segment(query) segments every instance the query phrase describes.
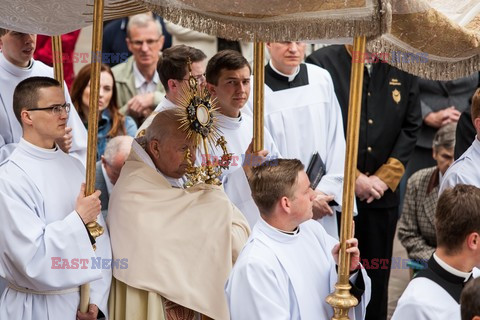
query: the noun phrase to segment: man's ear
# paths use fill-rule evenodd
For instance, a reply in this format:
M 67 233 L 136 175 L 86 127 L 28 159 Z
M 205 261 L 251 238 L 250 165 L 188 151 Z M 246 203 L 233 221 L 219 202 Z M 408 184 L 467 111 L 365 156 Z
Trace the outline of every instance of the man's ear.
M 279 203 L 280 206 L 285 212 L 289 213 L 291 209 L 291 202 L 289 198 L 285 196 L 284 196 L 280 198 Z
M 206 84 L 207 90 L 211 93 L 209 94 L 216 95 L 216 90 L 215 85 L 211 84 L 207 82 Z
M 162 35 L 159 40 L 160 47 L 159 51 L 162 51 L 164 45 L 165 39 L 166 38 Z
M 100 161 L 101 159 L 101 163 L 105 166 L 107 164 L 107 160 L 106 162 L 104 155 L 102 155 Z
M 472 250 L 479 250 L 480 248 L 480 236 L 477 232 L 473 232 L 468 235 L 466 240 L 467 242 L 467 246 Z
M 477 132 L 480 132 L 480 117 L 478 117 L 473 120 L 474 126 Z
M 148 148 L 152 156 L 156 157 L 154 158 L 159 158 L 160 154 L 160 146 L 158 140 L 154 139 L 149 142 L 148 143 Z
M 125 39 L 127 46 L 127 47 L 130 52 L 134 52 L 132 50 L 132 44 L 129 38 L 127 36 Z
M 30 126 L 34 123 L 33 122 L 31 118 L 30 113 L 26 110 L 25 109 L 21 111 L 21 118 L 22 124 L 24 124 Z
M 167 82 L 169 92 L 170 91 L 175 91 L 179 86 L 177 82 L 177 80 L 173 79 L 169 79 Z

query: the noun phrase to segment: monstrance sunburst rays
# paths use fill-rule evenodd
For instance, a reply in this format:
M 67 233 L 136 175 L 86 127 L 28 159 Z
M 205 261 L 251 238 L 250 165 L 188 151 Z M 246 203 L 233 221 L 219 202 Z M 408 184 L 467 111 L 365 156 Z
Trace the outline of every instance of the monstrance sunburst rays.
M 203 143 L 205 163 L 202 160 L 202 166 L 196 167 L 192 164 L 190 151 L 186 150 L 185 157 L 189 165 L 186 174 L 188 180 L 185 186 L 189 187 L 202 182 L 209 184 L 220 185 L 221 183 L 219 178 L 223 170 L 228 169 L 233 155 L 227 151 L 225 138 L 222 135 L 217 123 L 217 115 L 216 100 L 211 98 L 211 96 L 207 89 L 198 85 L 197 79 L 191 73 L 190 61 L 189 63 L 189 76 L 188 83 L 183 83 L 180 88 L 181 93 L 175 102 L 178 107 L 178 113 L 181 119 L 179 129 L 186 133 L 187 140 L 193 141 L 196 151 Z M 224 153 L 219 160 L 212 161 L 209 150 L 214 150 L 219 145 Z

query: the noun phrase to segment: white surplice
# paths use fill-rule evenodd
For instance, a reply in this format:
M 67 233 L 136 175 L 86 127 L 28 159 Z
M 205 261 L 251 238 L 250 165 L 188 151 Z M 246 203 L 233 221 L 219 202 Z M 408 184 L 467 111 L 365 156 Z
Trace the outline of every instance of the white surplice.
M 85 169 L 79 161 L 67 155 L 57 148 L 49 150 L 36 147 L 22 138 L 11 155 L 0 167 L 0 247 L 2 251 L 0 258 L 0 275 L 17 288 L 7 287 L 0 299 L 0 319 L 31 320 L 54 320 L 58 319 L 75 320 L 80 298 L 79 292 L 59 294 L 37 294 L 21 291 L 25 288 L 36 291 L 54 291 L 71 289 L 91 281 L 90 303 L 96 304 L 106 315 L 108 296 L 112 273 L 109 264 L 103 266 L 103 260 L 110 261 L 111 251 L 109 236 L 102 214 L 98 215 L 98 221 L 105 229 L 104 234 L 96 239 L 97 251 L 93 250 L 86 228 L 75 210 L 76 199 L 85 176 Z M 74 260 L 87 259 L 86 268 L 55 268 L 54 258 L 68 259 L 70 265 Z M 93 259 L 102 258 L 102 267 L 93 264 Z
M 411 280 L 398 302 L 394 313 L 391 320 L 402 320 L 406 319 L 419 320 L 461 320 L 460 303 L 460 293 L 464 286 L 455 281 L 466 282 L 470 277 L 477 278 L 480 274 L 479 268 L 475 268 L 469 273 L 462 272 L 450 266 L 442 260 L 434 253 L 432 258 L 443 270 L 437 274 L 436 280 L 443 280 L 447 279 L 448 287 L 443 287 L 438 283 L 427 277 L 418 276 Z M 449 293 L 446 289 L 452 290 L 458 287 L 456 293 Z M 431 262 L 429 261 L 429 269 Z
M 441 180 L 439 194 L 441 194 L 445 189 L 453 187 L 458 184 L 466 184 L 473 185 L 480 188 L 480 170 L 479 166 L 480 162 L 480 143 L 479 138 L 477 135 L 471 146 L 450 166 Z
M 224 171 L 222 175 L 222 180 L 225 192 L 229 198 L 245 216 L 251 228 L 255 225 L 260 216 L 258 208 L 255 204 L 252 197 L 250 188 L 242 166 L 245 159 L 245 152 L 252 140 L 253 136 L 253 120 L 250 115 L 242 114 L 237 118 L 228 117 L 222 114 L 217 115 L 218 126 L 227 143 L 226 147 L 229 153 L 233 153 L 231 165 L 228 170 Z M 275 159 L 280 156 L 277 148 L 267 128 L 264 129 L 264 149 L 269 151 L 267 159 Z M 213 156 L 221 157 L 223 154 L 222 148 L 218 147 L 212 151 Z M 205 163 L 206 157 L 202 155 L 197 156 L 197 162 Z M 251 162 L 250 158 L 246 160 Z
M 336 265 L 332 256 L 331 251 L 337 240 L 327 234 L 323 227 L 315 221 L 310 220 L 301 224 L 297 234 L 287 234 L 276 229 L 266 223 L 263 219 L 259 219 L 250 237 L 236 262 L 226 285 L 226 292 L 232 320 L 272 320 L 307 320 L 330 319 L 334 313 L 332 307 L 326 303 L 325 298 L 333 291 L 337 278 Z M 366 307 L 370 299 L 370 281 L 364 269 L 361 269 L 365 290 L 361 298 L 360 304 L 349 312 L 350 319 L 364 319 Z M 356 274 L 351 277 L 352 282 L 360 281 L 361 277 Z
M 299 71 L 293 79 L 277 77 L 277 83 L 283 81 L 286 87 L 299 79 L 308 79 L 308 84 L 296 86 L 285 89 L 270 88 L 266 77 L 264 100 L 265 127 L 269 130 L 280 153 L 285 159 L 297 158 L 307 167 L 314 152 L 318 152 L 325 165 L 325 173 L 316 190 L 335 196 L 335 200 L 339 205 L 337 209 L 341 211 L 345 154 L 345 142 L 341 110 L 335 93 L 331 77 L 327 71 L 317 66 L 309 64 L 301 64 Z M 337 219 L 335 214 L 319 220 L 330 235 L 338 239 Z M 251 98 L 245 108 L 247 113 L 252 114 L 253 102 Z
M 12 64 L 4 56 L 0 51 L 0 163 L 8 157 L 15 148 L 22 135 L 22 131 L 21 126 L 14 114 L 13 107 L 13 94 L 17 85 L 24 79 L 36 76 L 41 76 L 53 78 L 54 76 L 52 68 L 39 61 L 32 59 L 30 67 L 26 68 L 21 68 Z M 65 90 L 65 99 L 71 106 L 67 126 L 72 128 L 73 141 L 69 154 L 79 160 L 85 166 L 86 162 L 87 144 L 87 132 L 76 110 L 71 101 L 66 84 L 64 84 Z

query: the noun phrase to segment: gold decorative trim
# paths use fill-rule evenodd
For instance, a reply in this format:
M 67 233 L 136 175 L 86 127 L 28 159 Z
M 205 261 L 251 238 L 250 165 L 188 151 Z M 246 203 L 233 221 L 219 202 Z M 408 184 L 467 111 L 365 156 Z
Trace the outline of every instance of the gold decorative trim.
M 146 7 L 169 21 L 197 31 L 206 33 L 227 39 L 249 41 L 266 41 L 311 40 L 321 39 L 350 38 L 359 35 L 364 35 L 371 39 L 389 31 L 389 17 L 391 13 L 391 7 L 387 0 L 381 0 L 374 8 L 375 15 L 355 20 L 347 17 L 341 20 L 335 19 L 309 18 L 301 19 L 261 21 L 257 19 L 245 19 L 241 21 L 237 18 L 210 14 L 197 12 L 192 10 L 169 7 L 151 3 L 145 3 Z
M 389 64 L 399 69 L 422 78 L 433 80 L 441 80 L 443 81 L 452 80 L 468 76 L 476 72 L 480 69 L 480 55 L 475 55 L 469 58 L 457 61 L 448 61 L 450 62 L 435 60 L 430 56 L 426 55 L 426 61 L 403 61 L 403 59 L 396 59 L 399 61 L 388 61 Z M 381 38 L 367 42 L 367 50 L 371 52 L 377 52 L 388 53 L 390 57 L 395 52 L 407 52 L 406 49 L 396 45 L 389 41 L 383 38 Z

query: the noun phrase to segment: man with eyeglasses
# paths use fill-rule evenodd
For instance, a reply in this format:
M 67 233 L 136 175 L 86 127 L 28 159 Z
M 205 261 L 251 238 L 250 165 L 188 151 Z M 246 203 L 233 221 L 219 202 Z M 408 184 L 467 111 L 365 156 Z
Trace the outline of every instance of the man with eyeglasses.
M 85 197 L 85 167 L 76 159 L 62 152 L 56 143 L 65 133 L 70 105 L 66 102 L 61 86 L 55 79 L 44 77 L 31 77 L 19 83 L 13 94 L 13 113 L 21 125 L 23 134 L 16 148 L 7 160 L 0 165 L 0 246 L 2 250 L 0 257 L 0 274 L 9 282 L 0 299 L 0 319 L 34 320 L 78 319 L 95 319 L 102 313 L 107 316 L 107 303 L 112 273 L 110 267 L 94 267 L 92 260 L 111 261 L 111 250 L 109 236 L 104 220 L 100 212 L 100 190 Z M 90 302 L 89 311 L 85 313 L 77 311 L 80 299 L 79 286 L 90 282 Z M 99 224 L 105 227 L 105 233 L 94 241 L 85 226 L 98 218 Z M 96 243 L 96 250 L 91 246 Z
M 175 108 L 178 99 L 182 93 L 182 86 L 188 86 L 189 74 L 188 60 L 190 64 L 192 74 L 196 79 L 200 87 L 205 85 L 206 56 L 201 50 L 185 45 L 178 45 L 169 48 L 163 51 L 162 58 L 158 63 L 157 68 L 160 80 L 166 92 L 164 99 L 157 105 L 154 112 L 139 128 L 138 132 L 142 134 L 149 125 L 157 113 L 167 109 Z
M 32 59 L 36 44 L 36 35 L 22 33 L 10 30 L 0 29 L 0 45 L 1 49 L 0 56 L 0 163 L 8 157 L 15 148 L 21 137 L 22 133 L 21 125 L 16 118 L 13 111 L 13 93 L 16 86 L 19 82 L 27 78 L 35 76 L 45 76 L 53 78 L 53 69 L 39 61 Z M 74 108 L 72 108 L 68 118 L 67 125 L 64 136 L 55 141 L 64 152 L 68 153 L 79 160 L 85 165 L 86 160 L 87 140 L 87 133 L 83 124 Z M 64 93 L 67 102 L 71 103 L 70 95 L 65 88 Z
M 118 96 L 118 102 L 121 107 L 120 111 L 125 114 L 132 116 L 139 127 L 143 122 L 160 102 L 165 94 L 165 90 L 160 82 L 159 76 L 156 69 L 163 46 L 164 40 L 160 23 L 148 14 L 139 14 L 130 18 L 127 27 L 127 36 L 126 40 L 128 48 L 132 53 L 132 56 L 123 63 L 116 65 L 112 70 L 115 78 Z

